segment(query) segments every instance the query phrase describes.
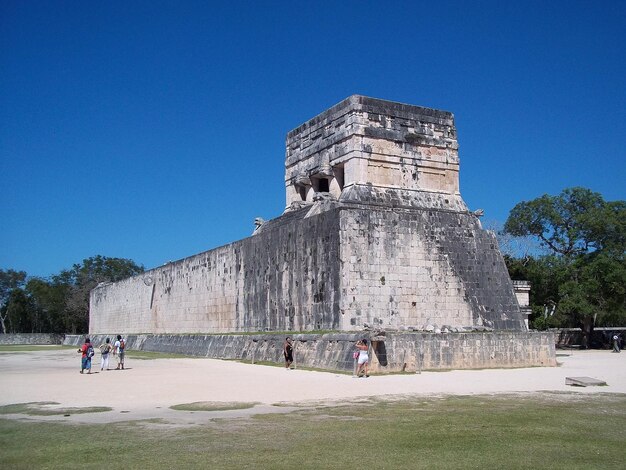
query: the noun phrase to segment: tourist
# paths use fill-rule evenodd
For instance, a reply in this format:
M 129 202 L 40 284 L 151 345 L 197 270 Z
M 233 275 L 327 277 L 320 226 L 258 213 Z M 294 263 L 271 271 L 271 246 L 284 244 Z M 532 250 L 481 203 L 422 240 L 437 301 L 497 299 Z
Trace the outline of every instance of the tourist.
M 615 334 L 612 339 L 613 339 L 613 350 L 612 352 L 616 353 L 620 353 L 620 338 L 618 334 Z
M 285 365 L 286 369 L 290 369 L 293 362 L 293 348 L 292 341 L 290 337 L 287 337 L 284 343 L 283 353 L 284 355 L 285 361 Z
M 101 352 L 101 372 L 106 366 L 106 370 L 109 370 L 109 353 L 111 352 L 112 348 L 109 338 L 106 338 L 105 343 L 101 344 L 99 348 Z
M 124 369 L 125 344 L 125 340 L 123 339 L 121 335 L 117 335 L 117 339 L 114 345 L 114 355 L 116 355 L 117 361 L 117 365 L 116 370 Z
M 93 346 L 91 344 L 89 337 L 86 337 L 84 344 L 76 351 L 82 354 L 81 359 L 81 368 L 80 373 L 83 374 L 84 370 L 88 370 L 88 374 L 92 373 L 91 372 L 91 358 L 94 354 L 93 350 Z
M 369 377 L 368 368 L 369 357 L 368 354 L 368 344 L 366 338 L 361 340 L 357 341 L 356 346 L 358 350 L 358 363 L 356 373 L 357 377 L 362 377 L 361 372 L 363 372 L 365 377 Z

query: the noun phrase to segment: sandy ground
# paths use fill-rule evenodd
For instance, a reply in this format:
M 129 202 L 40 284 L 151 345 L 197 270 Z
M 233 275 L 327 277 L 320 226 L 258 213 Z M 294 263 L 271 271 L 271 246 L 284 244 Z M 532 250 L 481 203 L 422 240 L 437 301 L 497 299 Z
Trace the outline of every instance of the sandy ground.
M 57 420 L 76 422 L 109 422 L 159 418 L 171 424 L 196 424 L 214 418 L 248 416 L 255 413 L 286 412 L 297 406 L 325 403 L 351 403 L 362 398 L 375 397 L 492 394 L 546 391 L 569 392 L 578 395 L 605 393 L 626 393 L 626 352 L 616 354 L 609 351 L 566 351 L 557 353 L 560 367 L 437 372 L 357 378 L 342 374 L 296 370 L 201 358 L 144 360 L 127 358 L 126 370 L 100 372 L 100 358 L 96 356 L 92 375 L 79 374 L 80 356 L 73 350 L 0 353 L 0 405 L 47 401 L 58 402 L 61 408 L 100 406 L 112 407 L 113 411 L 101 413 L 58 415 L 47 417 L 28 417 L 28 419 Z M 212 412 L 182 412 L 169 409 L 172 405 L 204 401 L 213 402 L 253 402 L 257 404 L 253 409 Z M 574 387 L 565 385 L 565 377 L 594 377 L 607 382 L 608 386 Z

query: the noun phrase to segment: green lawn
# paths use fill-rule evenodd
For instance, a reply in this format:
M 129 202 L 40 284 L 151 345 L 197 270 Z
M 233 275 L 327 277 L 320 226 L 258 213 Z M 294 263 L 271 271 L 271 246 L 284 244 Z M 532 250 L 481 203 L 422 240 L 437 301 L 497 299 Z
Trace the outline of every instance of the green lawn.
M 322 407 L 284 414 L 259 415 L 248 419 L 216 420 L 204 425 L 181 427 L 167 426 L 157 422 L 87 425 L 24 422 L 0 419 L 0 468 L 34 469 L 41 468 L 103 468 L 123 462 L 124 469 L 172 469 L 195 468 L 315 469 L 346 468 L 371 469 L 512 469 L 545 468 L 555 469 L 626 468 L 626 395 L 575 395 L 546 393 L 529 396 L 494 396 L 403 399 L 398 401 L 379 401 L 342 406 Z
M 180 404 L 169 407 L 174 410 L 185 411 L 222 411 L 231 410 L 248 409 L 254 407 L 257 403 L 237 402 L 228 403 L 220 402 L 194 402 L 192 403 Z
M 44 416 L 63 415 L 92 413 L 112 411 L 112 408 L 108 407 L 83 407 L 79 408 L 75 407 L 62 408 L 56 407 L 60 404 L 56 402 L 32 402 L 30 403 L 24 403 L 0 406 L 0 415 L 9 414 L 19 414 Z

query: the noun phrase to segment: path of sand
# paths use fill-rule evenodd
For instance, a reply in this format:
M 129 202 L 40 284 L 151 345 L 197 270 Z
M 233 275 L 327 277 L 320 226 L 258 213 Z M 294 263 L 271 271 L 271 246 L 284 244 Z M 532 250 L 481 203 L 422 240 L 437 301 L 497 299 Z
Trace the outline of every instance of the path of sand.
M 601 393 L 626 393 L 626 353 L 617 354 L 606 351 L 567 351 L 558 354 L 559 367 L 438 372 L 357 378 L 342 374 L 296 370 L 201 358 L 187 359 L 127 360 L 127 370 L 100 372 L 98 357 L 91 375 L 79 374 L 80 356 L 73 350 L 43 350 L 35 352 L 0 353 L 0 405 L 46 401 L 59 402 L 59 408 L 105 406 L 113 408 L 111 412 L 28 418 L 80 422 L 109 422 L 159 418 L 171 423 L 193 424 L 217 417 L 248 416 L 253 413 L 290 411 L 288 404 L 300 405 L 324 402 L 349 403 L 362 398 L 375 397 L 489 394 L 545 391 L 570 392 L 581 395 Z M 251 410 L 212 412 L 185 412 L 169 410 L 170 405 L 200 402 L 252 402 L 259 403 Z M 591 376 L 607 382 L 607 387 L 574 387 L 565 385 L 565 377 Z

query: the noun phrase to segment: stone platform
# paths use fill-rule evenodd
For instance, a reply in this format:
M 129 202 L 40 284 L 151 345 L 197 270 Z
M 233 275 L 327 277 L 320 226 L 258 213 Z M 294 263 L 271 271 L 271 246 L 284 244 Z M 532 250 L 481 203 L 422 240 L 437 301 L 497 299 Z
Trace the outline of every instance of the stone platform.
M 591 386 L 607 386 L 607 383 L 604 381 L 596 379 L 591 377 L 584 376 L 582 377 L 566 377 L 565 384 L 567 385 L 584 387 Z
M 371 337 L 368 332 L 352 333 L 293 334 L 295 366 L 340 371 L 353 371 L 355 342 L 363 338 L 369 338 L 371 370 L 375 373 L 417 372 L 423 370 L 473 369 L 542 366 L 556 366 L 554 334 L 542 332 L 483 332 L 438 334 L 424 333 L 388 333 Z M 128 335 L 124 338 L 129 349 L 224 359 L 283 363 L 282 351 L 286 333 L 234 335 Z M 83 343 L 85 336 L 67 335 L 63 344 L 77 346 Z M 92 342 L 96 346 L 104 342 L 106 337 L 113 339 L 116 335 L 92 335 Z

